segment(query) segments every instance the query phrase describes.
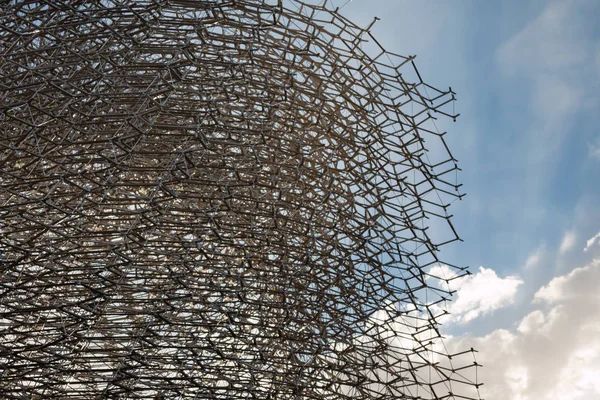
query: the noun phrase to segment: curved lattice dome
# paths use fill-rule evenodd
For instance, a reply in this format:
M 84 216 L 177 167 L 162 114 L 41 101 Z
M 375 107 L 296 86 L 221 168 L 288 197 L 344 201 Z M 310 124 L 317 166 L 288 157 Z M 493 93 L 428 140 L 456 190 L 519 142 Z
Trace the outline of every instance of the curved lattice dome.
M 471 349 L 452 356 L 443 349 L 435 314 L 448 296 L 432 271 L 440 243 L 457 239 L 445 210 L 460 195 L 455 180 L 456 164 L 431 118 L 452 115 L 453 92 L 436 90 L 422 81 L 410 57 L 397 56 L 379 49 L 367 28 L 359 28 L 330 8 L 296 1 L 142 1 L 98 0 L 94 1 L 12 1 L 0 6 L 0 211 L 1 215 L 0 388 L 3 398 L 147 399 L 426 399 L 479 397 L 470 372 L 477 369 Z M 430 238 L 426 227 L 447 225 L 450 239 Z

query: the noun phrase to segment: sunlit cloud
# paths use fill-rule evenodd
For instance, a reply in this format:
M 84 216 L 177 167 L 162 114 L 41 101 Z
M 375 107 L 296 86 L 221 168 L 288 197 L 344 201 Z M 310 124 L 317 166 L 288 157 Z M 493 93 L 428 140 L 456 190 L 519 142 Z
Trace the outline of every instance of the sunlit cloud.
M 600 278 L 600 260 L 594 260 L 583 267 L 576 268 L 568 274 L 553 278 L 549 283 L 541 287 L 533 296 L 533 304 L 536 308 L 519 322 L 515 331 L 508 329 L 499 329 L 479 338 L 468 335 L 448 338 L 445 344 L 451 348 L 469 343 L 473 344 L 479 351 L 478 359 L 484 366 L 480 376 L 485 383 L 482 397 L 492 399 L 552 399 L 585 400 L 600 397 L 600 327 L 597 322 L 600 318 L 600 294 L 596 288 Z
M 570 231 L 565 233 L 562 240 L 560 246 L 559 251 L 562 255 L 573 249 L 576 243 L 576 236 L 574 232 Z
M 446 308 L 450 315 L 446 317 L 445 323 L 455 322 L 464 324 L 482 316 L 490 314 L 497 310 L 513 303 L 519 286 L 524 282 L 516 276 L 499 277 L 493 269 L 480 267 L 477 273 L 460 278 L 449 280 L 456 274 L 448 267 L 443 265 L 433 267 L 430 273 L 436 276 L 447 277 L 448 283 L 440 285 L 450 291 L 455 291 L 451 301 L 447 304 Z
M 586 245 L 584 249 L 585 252 L 589 251 L 595 244 L 600 244 L 600 232 L 594 236 L 588 240 L 587 239 Z
M 545 253 L 545 246 L 540 246 L 535 250 L 531 253 L 529 255 L 526 260 L 525 265 L 525 269 L 530 269 L 540 264 Z

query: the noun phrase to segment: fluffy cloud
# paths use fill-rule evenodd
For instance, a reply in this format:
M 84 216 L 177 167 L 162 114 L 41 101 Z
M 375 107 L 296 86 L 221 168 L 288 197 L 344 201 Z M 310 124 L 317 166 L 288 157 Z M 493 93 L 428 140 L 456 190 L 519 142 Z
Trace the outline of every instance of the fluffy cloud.
M 566 275 L 553 278 L 549 283 L 538 290 L 534 297 L 534 302 L 538 303 L 555 304 L 571 300 L 576 297 L 590 297 L 590 299 L 600 299 L 600 293 L 597 286 L 600 282 L 600 273 L 597 271 L 600 266 L 600 260 L 596 260 L 584 267 L 575 269 Z
M 577 268 L 563 276 L 556 277 L 536 292 L 533 298 L 533 305 L 538 307 L 522 319 L 514 332 L 506 329 L 500 329 L 481 337 L 466 336 L 449 338 L 445 344 L 450 348 L 461 348 L 467 345 L 475 347 L 479 351 L 478 359 L 484 366 L 480 373 L 480 378 L 485 383 L 481 396 L 487 399 L 528 400 L 588 400 L 600 398 L 600 292 L 597 287 L 600 282 L 600 260 L 594 260 L 583 267 Z
M 447 279 L 447 283 L 443 285 L 445 289 L 456 292 L 446 309 L 450 314 L 444 322 L 451 322 L 466 323 L 483 315 L 489 314 L 498 309 L 512 304 L 518 287 L 524 281 L 514 276 L 503 278 L 499 277 L 494 270 L 481 267 L 476 274 L 457 279 L 453 279 L 456 273 L 448 267 L 443 265 L 431 268 L 430 274 Z

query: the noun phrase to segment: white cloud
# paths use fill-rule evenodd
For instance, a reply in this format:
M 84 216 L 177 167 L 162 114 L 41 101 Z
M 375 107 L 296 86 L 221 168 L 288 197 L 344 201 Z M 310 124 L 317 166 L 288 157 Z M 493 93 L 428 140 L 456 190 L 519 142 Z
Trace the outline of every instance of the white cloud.
M 543 312 L 537 310 L 525 316 L 517 328 L 519 332 L 523 333 L 527 333 L 531 332 L 538 327 L 542 325 L 545 321 L 545 316 Z
M 570 232 L 566 232 L 562 239 L 559 251 L 560 254 L 564 254 L 574 248 L 576 241 L 576 234 L 572 231 L 568 231 Z
M 553 278 L 549 283 L 538 290 L 534 296 L 534 302 L 540 303 L 553 304 L 559 303 L 581 296 L 600 299 L 600 293 L 597 289 L 600 282 L 600 260 L 595 260 L 587 266 L 580 268 L 576 268 L 566 275 Z M 573 290 L 576 286 L 577 290 Z
M 589 251 L 594 245 L 596 242 L 600 243 L 600 232 L 597 234 L 588 240 L 587 239 L 586 246 L 584 249 L 585 252 Z
M 525 267 L 526 269 L 530 269 L 534 267 L 540 263 L 545 252 L 545 246 L 540 246 L 533 252 L 529 255 L 525 263 Z
M 487 399 L 526 400 L 588 400 L 600 398 L 600 293 L 597 288 L 600 281 L 600 260 L 594 260 L 585 266 L 553 279 L 535 293 L 533 304 L 539 307 L 521 320 L 515 332 L 500 328 L 483 337 L 466 336 L 449 338 L 445 343 L 450 351 L 469 345 L 478 349 L 478 361 L 484 366 L 478 374 L 483 383 L 482 397 Z
M 451 291 L 456 291 L 451 301 L 446 308 L 450 314 L 447 318 L 446 322 L 466 323 L 484 315 L 489 314 L 496 310 L 512 304 L 518 287 L 524 281 L 514 276 L 503 278 L 499 277 L 494 270 L 481 267 L 477 273 L 457 279 L 449 280 L 445 288 Z M 430 274 L 448 279 L 455 276 L 455 272 L 446 266 L 436 266 L 431 269 Z

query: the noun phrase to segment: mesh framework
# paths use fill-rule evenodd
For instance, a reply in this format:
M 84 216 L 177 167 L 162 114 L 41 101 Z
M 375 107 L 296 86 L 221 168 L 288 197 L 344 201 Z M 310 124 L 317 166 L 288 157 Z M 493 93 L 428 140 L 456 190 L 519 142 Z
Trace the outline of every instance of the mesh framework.
M 473 349 L 449 354 L 440 338 L 438 316 L 450 294 L 441 284 L 448 279 L 431 274 L 440 244 L 458 239 L 446 208 L 461 196 L 454 176 L 458 166 L 432 121 L 437 116 L 453 117 L 454 92 L 437 90 L 422 81 L 412 59 L 383 51 L 367 29 L 356 26 L 328 6 L 291 1 L 13 1 L 0 7 L 0 214 L 1 220 L 0 391 L 6 399 L 70 398 L 75 399 L 443 399 L 479 398 Z M 451 236 L 434 241 L 426 226 L 445 227 Z M 466 271 L 453 266 L 456 278 Z

